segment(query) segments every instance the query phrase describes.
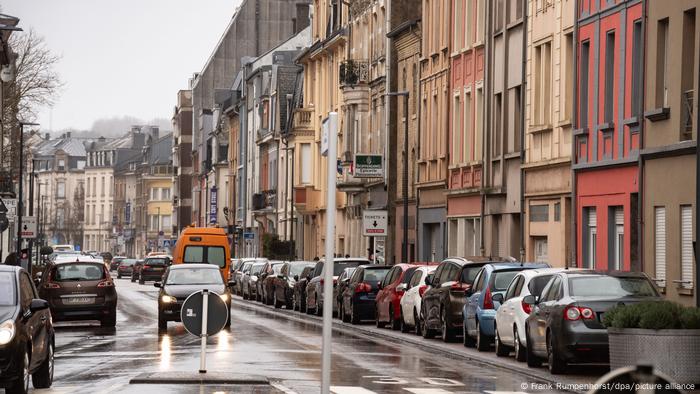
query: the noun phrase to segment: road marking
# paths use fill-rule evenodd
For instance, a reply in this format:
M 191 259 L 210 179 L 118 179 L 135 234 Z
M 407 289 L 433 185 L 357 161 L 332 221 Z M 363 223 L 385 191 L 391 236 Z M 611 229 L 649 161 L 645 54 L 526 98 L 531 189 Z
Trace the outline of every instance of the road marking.
M 492 394 L 528 394 L 530 393 L 519 391 L 484 391 L 485 393 Z
M 403 390 L 410 392 L 414 394 L 448 394 L 452 392 L 443 389 L 435 388 L 404 388 Z
M 366 389 L 362 387 L 352 386 L 331 386 L 330 391 L 336 394 L 377 394 L 370 390 Z
M 274 382 L 270 382 L 270 386 L 271 386 L 285 393 L 286 394 L 297 394 L 296 392 L 289 388 L 279 383 Z

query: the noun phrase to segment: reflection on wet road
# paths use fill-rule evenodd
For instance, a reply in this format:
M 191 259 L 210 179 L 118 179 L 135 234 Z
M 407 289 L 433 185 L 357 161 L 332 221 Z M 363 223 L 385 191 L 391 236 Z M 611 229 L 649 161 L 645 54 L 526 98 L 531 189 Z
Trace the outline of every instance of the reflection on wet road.
M 40 392 L 61 393 L 227 393 L 231 392 L 260 393 L 276 392 L 295 393 L 318 393 L 320 383 L 320 329 L 316 325 L 273 316 L 233 304 L 232 328 L 208 339 L 207 370 L 233 374 L 251 374 L 267 377 L 273 384 L 261 387 L 239 386 L 129 385 L 129 380 L 139 374 L 166 371 L 197 371 L 199 364 L 199 339 L 187 333 L 181 324 L 170 322 L 166 333 L 159 335 L 157 331 L 157 289 L 149 284 L 141 285 L 123 279 L 116 280 L 119 297 L 117 330 L 104 330 L 96 324 L 74 323 L 56 323 L 57 358 L 54 388 Z M 333 391 L 339 394 L 386 393 L 417 393 L 422 394 L 520 392 L 527 378 L 500 370 L 455 360 L 406 345 L 400 345 L 334 332 L 332 381 Z

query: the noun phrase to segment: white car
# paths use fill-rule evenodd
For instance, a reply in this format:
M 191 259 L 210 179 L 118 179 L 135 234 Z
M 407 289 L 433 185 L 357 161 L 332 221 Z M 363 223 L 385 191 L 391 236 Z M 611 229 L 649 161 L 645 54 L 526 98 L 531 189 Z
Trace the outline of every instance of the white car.
M 541 268 L 521 271 L 513 278 L 504 295 L 498 294 L 492 299 L 501 303 L 496 313 L 495 326 L 496 333 L 495 338 L 496 352 L 497 356 L 508 356 L 512 348 L 515 352 L 515 359 L 522 362 L 526 360 L 526 347 L 525 322 L 531 311 L 531 305 L 522 302 L 524 297 L 531 294 L 538 297 L 545 286 L 549 281 L 554 273 L 564 270 L 563 268 Z
M 407 332 L 413 327 L 417 335 L 421 335 L 420 320 L 419 312 L 421 309 L 421 305 L 423 294 L 427 287 L 425 280 L 428 275 L 435 272 L 437 266 L 421 266 L 415 270 L 408 284 L 401 284 L 397 287 L 397 291 L 402 290 L 402 286 L 405 292 L 400 301 L 402 319 L 401 324 L 401 332 Z

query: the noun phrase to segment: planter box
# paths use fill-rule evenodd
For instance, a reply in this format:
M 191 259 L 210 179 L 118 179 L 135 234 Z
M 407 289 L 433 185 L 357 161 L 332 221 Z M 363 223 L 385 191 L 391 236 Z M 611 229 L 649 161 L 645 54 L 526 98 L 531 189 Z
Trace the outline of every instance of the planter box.
M 700 330 L 657 330 L 608 328 L 609 340 L 610 366 L 612 370 L 623 367 L 639 365 L 650 365 L 669 376 L 675 384 L 700 384 Z

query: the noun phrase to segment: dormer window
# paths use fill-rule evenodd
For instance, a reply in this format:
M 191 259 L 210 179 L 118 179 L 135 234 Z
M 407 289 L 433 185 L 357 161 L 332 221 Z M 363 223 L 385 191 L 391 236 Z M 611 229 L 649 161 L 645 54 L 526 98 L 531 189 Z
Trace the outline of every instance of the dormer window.
M 65 159 L 58 159 L 57 162 L 57 170 L 60 171 L 65 171 Z

